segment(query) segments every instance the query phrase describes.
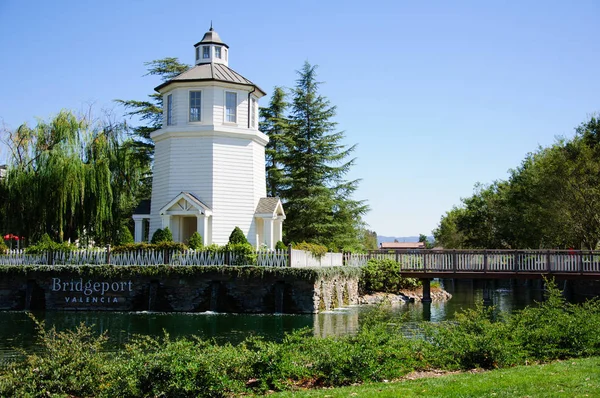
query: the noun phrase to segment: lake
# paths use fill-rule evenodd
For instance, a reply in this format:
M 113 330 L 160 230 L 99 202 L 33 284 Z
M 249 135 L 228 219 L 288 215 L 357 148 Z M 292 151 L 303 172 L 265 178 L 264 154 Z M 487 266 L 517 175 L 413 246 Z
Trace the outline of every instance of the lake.
M 195 335 L 204 338 L 213 338 L 219 342 L 239 342 L 251 334 L 258 335 L 270 340 L 281 340 L 285 333 L 302 328 L 310 328 L 316 336 L 340 335 L 355 333 L 362 319 L 374 306 L 353 306 L 318 314 L 299 315 L 269 314 L 174 313 L 62 311 L 32 312 L 36 318 L 60 330 L 73 328 L 83 322 L 98 332 L 108 331 L 111 349 L 126 343 L 135 334 L 158 336 L 166 332 L 172 337 Z M 393 306 L 392 311 L 405 316 L 407 331 L 417 323 L 425 320 L 435 322 L 453 319 L 454 315 L 462 309 L 471 308 L 483 301 L 483 281 L 473 280 L 441 280 L 442 286 L 454 296 L 448 302 L 435 302 L 430 304 L 414 303 Z M 0 312 L 0 365 L 14 359 L 18 349 L 35 350 L 35 325 L 26 312 Z M 511 312 L 543 300 L 543 293 L 541 281 L 488 281 L 492 293 L 493 303 L 498 310 Z

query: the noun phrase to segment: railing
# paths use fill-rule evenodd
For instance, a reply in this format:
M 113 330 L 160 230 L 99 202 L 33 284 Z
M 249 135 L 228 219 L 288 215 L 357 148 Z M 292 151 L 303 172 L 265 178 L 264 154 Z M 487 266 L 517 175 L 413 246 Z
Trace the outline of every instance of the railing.
M 345 264 L 357 266 L 365 265 L 369 259 L 389 259 L 399 262 L 401 271 L 407 272 L 470 273 L 534 273 L 538 274 L 561 273 L 600 274 L 600 251 L 588 251 L 558 250 L 547 251 L 543 250 L 377 250 L 364 254 L 346 254 L 344 258 Z

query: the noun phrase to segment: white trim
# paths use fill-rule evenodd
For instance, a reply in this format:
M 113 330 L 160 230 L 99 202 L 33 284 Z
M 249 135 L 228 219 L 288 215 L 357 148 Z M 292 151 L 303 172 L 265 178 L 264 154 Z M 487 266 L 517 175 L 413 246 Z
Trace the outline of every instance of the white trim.
M 212 215 L 212 210 L 205 209 L 196 203 L 195 204 L 195 200 L 188 200 L 188 193 L 182 192 L 179 194 L 160 209 L 158 213 L 162 216 L 169 215 L 194 215 L 199 214 Z M 177 210 L 168 210 L 174 205 L 181 200 L 183 199 L 196 209 L 197 212 L 193 211 Z
M 155 132 L 151 133 L 151 137 L 155 142 L 158 142 L 168 138 L 175 138 L 179 137 L 183 138 L 188 137 L 224 137 L 251 140 L 264 146 L 268 143 L 269 139 L 267 135 L 257 130 L 250 130 L 232 125 L 223 125 L 219 126 L 211 125 L 198 125 L 193 127 L 196 130 L 189 130 L 189 127 L 182 127 L 156 130 Z

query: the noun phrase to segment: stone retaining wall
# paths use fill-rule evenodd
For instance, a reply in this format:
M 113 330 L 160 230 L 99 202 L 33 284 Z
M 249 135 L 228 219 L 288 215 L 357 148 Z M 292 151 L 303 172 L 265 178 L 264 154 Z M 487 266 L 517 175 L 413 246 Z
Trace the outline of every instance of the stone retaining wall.
M 17 267 L 5 266 L 0 268 L 0 310 L 44 309 L 49 310 L 150 311 L 269 313 L 315 313 L 321 310 L 358 302 L 358 276 L 339 266 L 339 272 L 283 268 L 237 267 L 167 267 L 111 266 Z

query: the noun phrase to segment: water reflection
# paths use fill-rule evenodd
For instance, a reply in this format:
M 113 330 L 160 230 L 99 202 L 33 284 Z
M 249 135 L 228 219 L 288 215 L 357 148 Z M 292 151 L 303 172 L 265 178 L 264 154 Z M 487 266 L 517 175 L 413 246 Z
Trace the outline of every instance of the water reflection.
M 33 312 L 35 317 L 49 326 L 55 326 L 59 330 L 73 329 L 82 322 L 93 327 L 96 332 L 108 332 L 112 349 L 124 344 L 135 334 L 160 336 L 166 332 L 173 338 L 194 335 L 221 343 L 228 342 L 236 343 L 251 335 L 259 335 L 269 340 L 281 340 L 286 333 L 303 328 L 310 328 L 316 336 L 321 337 L 356 333 L 362 318 L 373 308 L 366 305 L 337 309 L 314 315 L 287 315 L 283 314 L 267 315 L 200 313 L 108 312 L 65 311 L 45 312 Z M 483 292 L 487 282 L 492 302 L 500 311 L 512 312 L 543 299 L 543 287 L 541 281 L 496 281 L 464 280 L 441 280 L 442 286 L 454 296 L 447 302 L 434 302 L 429 304 L 415 303 L 393 306 L 390 310 L 404 319 L 406 331 L 413 330 L 416 324 L 424 320 L 435 322 L 452 319 L 456 313 L 462 309 L 471 308 L 483 301 Z M 15 348 L 30 350 L 35 349 L 35 325 L 25 312 L 0 312 L 0 365 L 16 355 Z

